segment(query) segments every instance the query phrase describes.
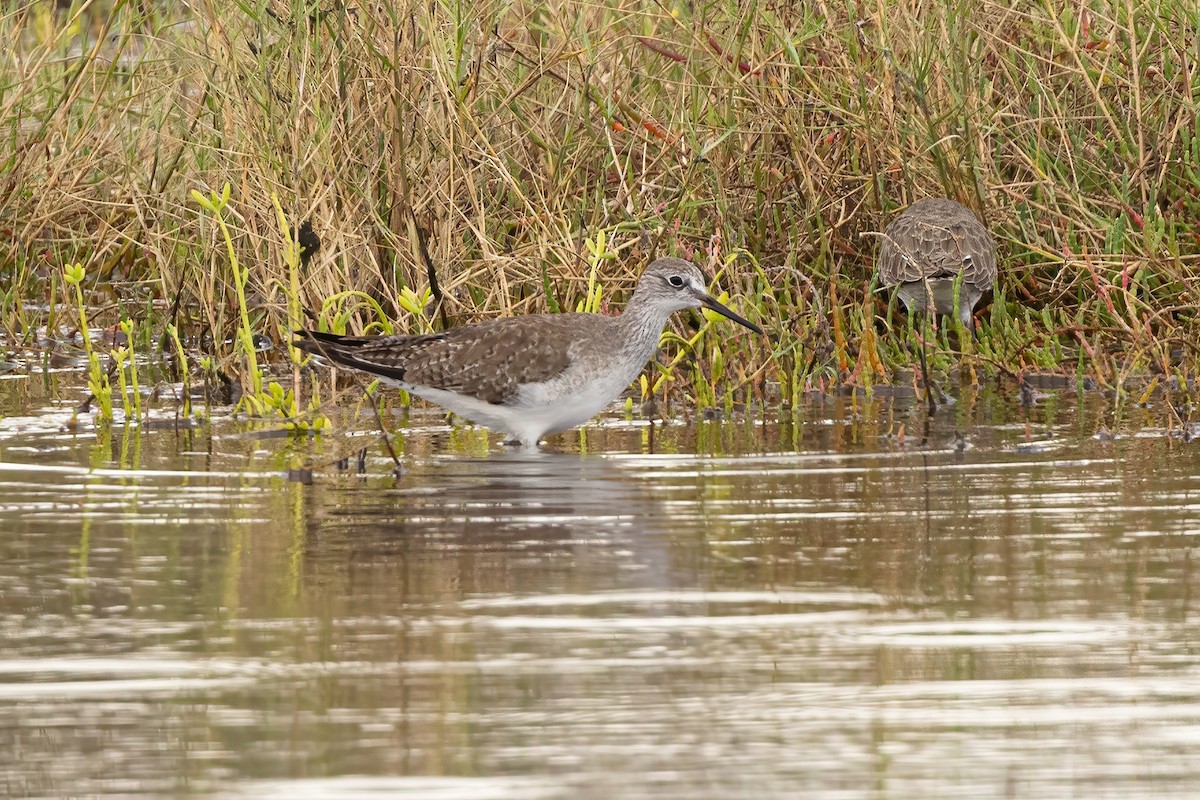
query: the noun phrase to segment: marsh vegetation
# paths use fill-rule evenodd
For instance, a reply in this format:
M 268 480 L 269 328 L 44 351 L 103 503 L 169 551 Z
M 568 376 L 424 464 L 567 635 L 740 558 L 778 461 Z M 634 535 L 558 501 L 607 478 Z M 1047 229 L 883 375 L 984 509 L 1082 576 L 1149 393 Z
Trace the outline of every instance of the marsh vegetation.
M 302 324 L 334 331 L 424 331 L 491 316 L 619 306 L 652 255 L 682 254 L 706 268 L 734 305 L 775 335 L 717 338 L 698 316 L 677 323 L 641 384 L 642 398 L 689 407 L 795 403 L 806 392 L 915 382 L 917 342 L 933 340 L 929 369 L 962 381 L 1049 372 L 1112 390 L 1118 404 L 1131 378 L 1170 394 L 1168 408 L 1183 421 L 1200 352 L 1195 323 L 1200 296 L 1200 9 L 1181 0 L 1150 3 L 904 2 L 879 3 L 402 2 L 382 4 L 172 3 L 7 3 L 0 15 L 0 33 L 12 44 L 0 63 L 0 334 L 7 350 L 36 358 L 84 327 L 126 324 L 127 353 L 100 352 L 94 395 L 140 360 L 167 374 L 224 382 L 244 391 L 247 411 L 309 425 L 322 422 L 286 333 Z M 922 334 L 873 282 L 876 234 L 905 205 L 932 194 L 958 198 L 978 212 L 1000 244 L 1001 279 L 978 309 L 978 338 L 964 340 L 947 327 Z

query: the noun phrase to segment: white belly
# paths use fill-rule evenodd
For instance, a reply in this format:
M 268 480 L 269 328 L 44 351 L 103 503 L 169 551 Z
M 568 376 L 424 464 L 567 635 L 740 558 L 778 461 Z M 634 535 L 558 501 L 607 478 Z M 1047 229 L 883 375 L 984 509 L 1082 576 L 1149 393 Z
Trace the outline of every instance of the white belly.
M 571 369 L 555 380 L 539 384 L 524 384 L 510 403 L 492 404 L 473 397 L 433 388 L 393 383 L 421 398 L 441 406 L 464 418 L 495 431 L 506 433 L 529 447 L 535 446 L 541 437 L 581 425 L 593 417 L 619 396 L 640 370 L 641 366 L 630 376 L 628 370 L 580 379 Z
M 555 382 L 523 386 L 514 407 L 521 410 L 532 427 L 541 429 L 539 436 L 555 433 L 581 425 L 601 411 L 620 395 L 633 378 L 626 380 L 624 375 L 613 375 L 587 380 L 567 389 L 560 383 Z

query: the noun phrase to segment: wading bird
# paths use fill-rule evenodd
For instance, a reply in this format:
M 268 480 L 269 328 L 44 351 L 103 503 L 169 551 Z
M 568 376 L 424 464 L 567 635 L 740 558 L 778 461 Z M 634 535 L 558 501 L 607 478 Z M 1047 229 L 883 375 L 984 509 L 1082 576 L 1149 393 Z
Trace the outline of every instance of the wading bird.
M 624 312 L 619 317 L 593 313 L 541 314 L 491 320 L 424 335 L 376 336 L 342 336 L 312 331 L 298 331 L 295 346 L 339 366 L 360 370 L 493 430 L 503 432 L 525 447 L 535 447 L 541 437 L 583 424 L 621 394 L 654 355 L 662 332 L 671 314 L 684 309 L 706 307 L 760 334 L 762 329 L 731 311 L 708 293 L 704 276 L 692 263 L 676 258 L 660 258 L 651 263 L 642 275 Z

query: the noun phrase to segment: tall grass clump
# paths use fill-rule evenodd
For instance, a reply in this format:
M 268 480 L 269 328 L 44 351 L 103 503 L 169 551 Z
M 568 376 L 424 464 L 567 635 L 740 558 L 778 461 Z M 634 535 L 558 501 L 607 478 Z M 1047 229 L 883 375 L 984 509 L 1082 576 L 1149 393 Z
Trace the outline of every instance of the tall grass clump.
M 537 0 L 398 2 L 317 11 L 308 3 L 199 3 L 187 5 L 77 3 L 58 12 L 34 2 L 5 5 L 0 32 L 13 46 L 0 60 L 0 283 L 0 325 L 11 341 L 29 340 L 30 310 L 45 293 L 54 264 L 82 262 L 92 298 L 151 291 L 185 347 L 237 363 L 249 391 L 256 374 L 248 333 L 282 340 L 299 322 L 331 329 L 421 331 L 488 317 L 622 302 L 652 254 L 681 254 L 718 273 L 733 305 L 772 329 L 774 338 L 696 339 L 707 324 L 699 315 L 677 320 L 663 363 L 646 384 L 709 406 L 750 399 L 797 401 L 806 390 L 891 381 L 916 361 L 903 320 L 871 282 L 877 233 L 904 204 L 928 195 L 954 196 L 978 211 L 1001 245 L 999 288 L 968 355 L 934 354 L 942 370 L 962 359 L 981 373 L 1084 369 L 1107 383 L 1138 370 L 1197 371 L 1200 232 L 1200 9 L 1186 1 L 1060 3 L 881 0 L 874 4 Z M 304 221 L 320 236 L 320 250 L 296 262 L 293 229 Z M 594 264 L 586 245 L 602 233 L 613 257 Z M 215 205 L 230 187 L 220 214 L 189 201 L 192 188 Z M 938 335 L 954 349 L 964 337 Z

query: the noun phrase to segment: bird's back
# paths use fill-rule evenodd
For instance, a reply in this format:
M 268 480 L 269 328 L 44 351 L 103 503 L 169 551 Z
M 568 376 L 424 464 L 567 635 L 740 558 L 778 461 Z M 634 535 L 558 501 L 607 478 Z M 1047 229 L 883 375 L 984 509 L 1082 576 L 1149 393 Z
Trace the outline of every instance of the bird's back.
M 521 385 L 550 381 L 568 369 L 577 346 L 585 339 L 602 341 L 612 333 L 616 319 L 597 314 L 541 314 L 484 321 L 431 334 L 357 337 L 301 331 L 295 346 L 342 366 L 355 368 L 404 387 L 425 387 L 469 396 L 492 405 L 512 400 Z
M 954 279 L 961 271 L 964 284 L 982 293 L 993 285 L 997 272 L 996 250 L 993 239 L 974 213 L 958 202 L 944 198 L 928 198 L 917 202 L 889 224 L 884 232 L 878 258 L 878 268 L 881 285 L 894 286 L 930 279 Z

